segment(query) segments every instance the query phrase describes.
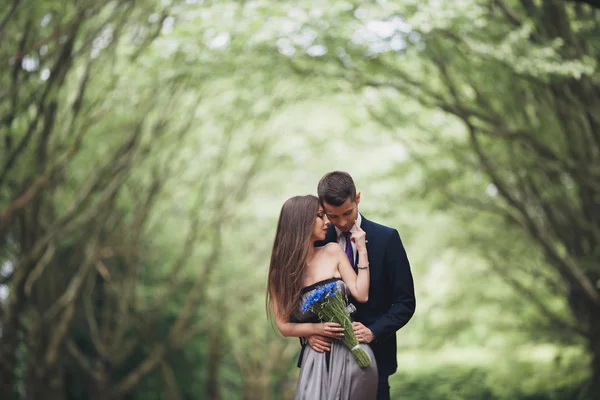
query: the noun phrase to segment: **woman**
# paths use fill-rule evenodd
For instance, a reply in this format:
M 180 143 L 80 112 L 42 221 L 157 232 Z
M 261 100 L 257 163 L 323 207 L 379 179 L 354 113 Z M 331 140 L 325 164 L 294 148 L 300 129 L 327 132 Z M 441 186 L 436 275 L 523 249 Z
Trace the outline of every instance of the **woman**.
M 300 305 L 318 286 L 337 281 L 338 288 L 360 302 L 368 301 L 369 281 L 368 256 L 366 249 L 365 233 L 359 226 L 350 239 L 355 242 L 360 261 L 357 274 L 353 269 L 345 253 L 337 243 L 331 243 L 321 247 L 315 247 L 314 243 L 325 239 L 329 222 L 316 196 L 308 195 L 294 197 L 284 202 L 280 215 L 268 275 L 267 308 L 270 317 L 274 315 L 278 329 L 285 337 L 306 337 L 317 334 L 337 339 L 341 337 L 343 329 L 339 324 L 319 321 L 315 314 L 302 312 Z M 340 340 L 332 340 L 331 352 L 318 352 L 305 344 L 295 399 L 363 400 L 376 399 L 378 376 L 376 362 L 372 351 L 368 345 L 360 344 L 371 360 L 371 365 L 363 369 L 359 366 L 348 348 Z M 300 323 L 288 322 L 293 314 Z M 355 308 L 349 303 L 348 310 L 352 312 Z

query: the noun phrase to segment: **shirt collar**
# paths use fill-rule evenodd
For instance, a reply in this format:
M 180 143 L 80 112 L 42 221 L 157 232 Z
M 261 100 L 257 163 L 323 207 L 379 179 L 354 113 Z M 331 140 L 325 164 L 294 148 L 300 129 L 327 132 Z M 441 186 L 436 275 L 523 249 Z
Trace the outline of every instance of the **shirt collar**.
M 358 225 L 362 227 L 362 217 L 359 211 L 358 215 L 356 222 L 357 220 Z M 342 231 L 338 228 L 334 226 L 336 231 L 337 237 L 339 237 L 342 235 Z M 352 228 L 351 228 L 350 232 L 354 232 L 356 231 L 356 227 L 354 224 Z

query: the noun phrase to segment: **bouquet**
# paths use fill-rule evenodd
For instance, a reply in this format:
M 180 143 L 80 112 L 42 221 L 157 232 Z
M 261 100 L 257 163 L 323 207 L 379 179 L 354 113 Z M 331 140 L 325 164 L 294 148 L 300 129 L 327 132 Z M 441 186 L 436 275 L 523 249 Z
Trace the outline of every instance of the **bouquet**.
M 334 322 L 340 324 L 344 330 L 344 335 L 341 339 L 344 344 L 349 348 L 360 367 L 365 367 L 371 365 L 371 360 L 364 350 L 360 347 L 357 339 L 353 332 L 352 323 L 349 312 L 347 311 L 345 302 L 336 282 L 332 282 L 318 287 L 307 298 L 301 307 L 303 312 L 311 311 L 319 317 L 319 319 L 325 322 Z

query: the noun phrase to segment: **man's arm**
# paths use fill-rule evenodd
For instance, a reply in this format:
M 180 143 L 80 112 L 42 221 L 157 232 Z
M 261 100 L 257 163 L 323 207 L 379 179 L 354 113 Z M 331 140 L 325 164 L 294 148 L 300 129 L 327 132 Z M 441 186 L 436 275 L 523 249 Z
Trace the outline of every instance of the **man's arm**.
M 413 280 L 407 255 L 397 230 L 394 230 L 386 246 L 386 252 L 384 260 L 384 268 L 388 271 L 392 284 L 392 304 L 388 311 L 374 323 L 368 327 L 371 330 L 377 341 L 383 340 L 393 334 L 409 322 L 415 311 L 416 303 Z

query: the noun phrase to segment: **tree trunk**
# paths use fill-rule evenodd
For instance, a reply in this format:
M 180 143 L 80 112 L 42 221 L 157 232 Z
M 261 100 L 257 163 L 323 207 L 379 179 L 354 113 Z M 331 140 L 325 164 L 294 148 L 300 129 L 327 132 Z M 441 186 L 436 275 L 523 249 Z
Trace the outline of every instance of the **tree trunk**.
M 219 379 L 220 364 L 222 359 L 223 354 L 222 333 L 218 326 L 210 335 L 210 347 L 208 365 L 209 363 L 207 382 L 207 398 L 217 400 L 221 399 Z
M 19 342 L 19 317 L 24 306 L 25 298 L 23 290 L 24 278 L 14 286 L 14 291 L 8 299 L 9 305 L 3 319 L 0 323 L 1 334 L 0 337 L 0 399 L 12 399 L 14 391 L 15 370 L 16 364 L 16 352 Z
M 40 312 L 32 311 L 29 316 L 29 330 L 27 340 L 27 349 L 26 396 L 26 400 L 64 400 L 66 397 L 65 387 L 64 368 L 59 364 L 48 366 L 45 361 L 48 342 L 48 337 L 51 330 L 51 324 L 43 324 Z
M 592 368 L 591 387 L 590 400 L 600 400 L 600 310 L 596 310 L 599 311 L 594 315 L 590 316 L 591 325 L 590 348 L 592 356 Z
M 586 335 L 589 353 L 591 356 L 590 375 L 591 373 L 590 381 L 589 394 L 585 399 L 596 400 L 600 400 L 600 312 L 600 308 L 590 303 L 584 299 L 579 290 L 572 288 L 569 298 L 569 304 L 572 311 L 578 322 L 583 326 L 587 327 L 589 331 Z
M 66 400 L 66 395 L 64 373 L 64 369 L 60 366 L 56 366 L 51 369 L 46 369 L 42 367 L 34 365 L 31 365 L 29 369 L 27 377 L 26 398 L 28 400 Z
M 90 385 L 91 387 L 89 395 L 89 400 L 110 400 L 111 398 L 110 386 L 107 380 L 99 381 L 93 380 Z
M 12 321 L 12 317 L 8 322 L 1 325 L 2 329 L 2 339 L 0 342 L 0 398 L 5 399 L 11 399 L 12 397 L 15 374 L 14 370 L 16 362 L 16 356 L 15 351 L 18 341 L 16 325 L 16 321 Z

